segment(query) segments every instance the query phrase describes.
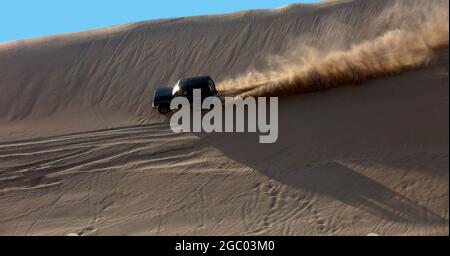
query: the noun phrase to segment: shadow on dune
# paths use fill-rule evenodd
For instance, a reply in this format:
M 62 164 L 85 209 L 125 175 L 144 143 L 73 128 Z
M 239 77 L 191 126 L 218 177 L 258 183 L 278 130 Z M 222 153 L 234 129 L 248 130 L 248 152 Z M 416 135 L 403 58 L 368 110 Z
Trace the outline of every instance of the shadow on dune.
M 227 135 L 220 135 L 224 141 L 233 141 L 232 145 L 227 145 L 223 142 L 213 143 L 214 147 L 218 148 L 221 152 L 235 161 L 251 168 L 270 178 L 288 186 L 295 187 L 312 194 L 321 194 L 365 211 L 382 218 L 386 218 L 398 222 L 441 224 L 448 223 L 448 220 L 425 208 L 372 179 L 336 161 L 331 161 L 324 163 L 314 163 L 308 164 L 298 155 L 293 155 L 281 157 L 275 156 L 270 156 L 266 150 L 260 150 L 260 146 L 249 141 L 247 137 L 238 135 L 233 138 L 227 138 Z M 253 155 L 252 160 L 248 159 L 249 153 Z
M 384 79 L 380 79 L 357 89 L 349 87 L 327 92 L 322 92 L 284 98 L 280 98 L 279 115 L 279 138 L 275 144 L 259 144 L 259 133 L 221 133 L 200 135 L 205 146 L 213 146 L 235 161 L 251 168 L 270 178 L 287 185 L 313 193 L 318 193 L 364 210 L 380 217 L 399 222 L 430 223 L 448 223 L 447 219 L 442 217 L 371 178 L 364 175 L 345 163 L 355 161 L 363 161 L 376 164 L 378 171 L 386 172 L 387 176 L 396 174 L 394 170 L 402 170 L 424 172 L 429 175 L 448 179 L 448 99 L 448 77 L 445 70 L 447 64 Z M 409 167 L 408 162 L 414 165 L 415 161 L 425 164 L 423 168 Z M 440 161 L 441 165 L 436 165 L 436 161 Z

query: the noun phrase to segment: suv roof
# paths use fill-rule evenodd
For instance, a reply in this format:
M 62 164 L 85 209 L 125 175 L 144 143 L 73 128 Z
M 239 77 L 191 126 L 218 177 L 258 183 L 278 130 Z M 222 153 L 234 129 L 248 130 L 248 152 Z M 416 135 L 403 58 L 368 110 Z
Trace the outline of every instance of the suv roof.
M 206 85 L 209 85 L 209 81 L 212 81 L 212 78 L 209 76 L 196 76 L 198 77 L 193 77 L 183 78 L 179 80 L 179 86 L 183 88 L 189 88 Z

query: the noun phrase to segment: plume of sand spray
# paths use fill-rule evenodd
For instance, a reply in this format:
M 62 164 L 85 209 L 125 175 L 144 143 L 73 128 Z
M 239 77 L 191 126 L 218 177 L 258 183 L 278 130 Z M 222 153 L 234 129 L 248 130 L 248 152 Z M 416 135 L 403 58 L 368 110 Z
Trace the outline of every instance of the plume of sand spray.
M 395 74 L 429 64 L 434 59 L 434 51 L 439 48 L 448 47 L 449 28 L 448 23 L 448 2 L 447 7 L 437 6 L 427 9 L 428 13 L 419 23 L 415 22 L 407 23 L 409 19 L 403 20 L 407 25 L 402 24 L 400 29 L 392 29 L 369 41 L 364 41 L 345 50 L 332 51 L 324 54 L 317 50 L 310 48 L 299 50 L 292 50 L 288 52 L 289 58 L 278 57 L 275 61 L 276 65 L 272 69 L 264 71 L 252 71 L 237 78 L 226 80 L 219 84 L 219 91 L 227 95 L 254 96 L 277 96 L 301 92 L 307 92 L 327 89 L 344 85 L 360 84 L 369 79 L 384 76 Z M 383 18 L 401 13 L 405 9 L 395 8 L 390 10 Z M 423 14 L 423 9 L 408 9 L 409 12 L 420 10 L 420 14 Z M 418 18 L 417 14 L 408 16 Z M 292 56 L 297 56 L 293 62 Z

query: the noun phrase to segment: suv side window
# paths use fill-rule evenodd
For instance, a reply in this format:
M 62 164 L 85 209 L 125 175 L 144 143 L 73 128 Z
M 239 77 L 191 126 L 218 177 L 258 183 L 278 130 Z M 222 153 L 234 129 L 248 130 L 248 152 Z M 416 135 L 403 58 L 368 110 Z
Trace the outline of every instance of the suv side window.
M 215 82 L 214 84 L 213 80 L 209 79 L 209 87 L 212 94 L 216 92 L 216 91 Z

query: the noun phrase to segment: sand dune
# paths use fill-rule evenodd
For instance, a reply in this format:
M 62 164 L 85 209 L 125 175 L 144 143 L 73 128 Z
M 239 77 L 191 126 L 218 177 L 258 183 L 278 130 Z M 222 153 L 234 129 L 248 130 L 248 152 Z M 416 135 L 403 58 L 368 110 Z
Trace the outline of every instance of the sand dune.
M 2 93 L 0 97 L 0 121 L 2 125 L 0 140 L 10 140 L 13 135 L 16 139 L 123 126 L 165 121 L 148 107 L 156 87 L 175 83 L 180 77 L 207 73 L 220 83 L 238 78 L 247 71 L 270 71 L 273 65 L 288 64 L 301 58 L 311 59 L 310 47 L 323 54 L 336 53 L 324 64 L 336 68 L 336 59 L 348 58 L 344 51 L 353 46 L 362 54 L 353 65 L 351 59 L 345 63 L 349 66 L 364 65 L 374 68 L 374 63 L 364 63 L 371 54 L 377 54 L 386 47 L 401 48 L 396 51 L 386 53 L 382 63 L 391 61 L 391 54 L 395 57 L 394 65 L 403 70 L 429 61 L 429 53 L 423 50 L 423 40 L 414 41 L 410 32 L 405 39 L 416 44 L 384 45 L 382 38 L 391 35 L 397 37 L 398 31 L 416 31 L 431 23 L 432 29 L 427 31 L 444 30 L 437 35 L 448 34 L 448 24 L 442 24 L 448 17 L 447 1 L 350 1 L 325 3 L 318 5 L 292 5 L 279 9 L 260 11 L 249 11 L 223 15 L 170 19 L 137 23 L 91 31 L 0 44 L 0 78 Z M 354 75 L 336 69 L 337 75 L 348 75 L 343 79 L 317 81 L 324 87 L 365 78 L 357 69 L 353 68 Z M 373 53 L 361 49 L 357 46 L 377 39 L 383 42 Z M 294 71 L 311 73 L 310 68 L 295 64 Z M 295 50 L 294 60 L 276 57 Z M 406 49 L 416 55 L 409 58 L 398 58 Z M 394 72 L 379 67 L 375 72 L 384 74 Z M 430 21 L 429 16 L 442 18 Z M 46 126 L 49 121 L 57 125 Z M 264 72 L 264 77 L 274 73 Z M 29 129 L 31 122 L 36 129 Z M 438 8 L 439 12 L 426 6 Z M 422 40 L 423 33 L 418 36 Z M 292 68 L 285 70 L 291 72 Z
M 33 235 L 97 234 L 154 235 L 178 234 L 247 235 L 270 234 L 303 235 L 365 235 L 372 232 L 389 235 L 448 235 L 448 106 L 448 1 L 354 0 L 292 5 L 270 10 L 259 10 L 220 15 L 167 19 L 116 26 L 97 30 L 10 42 L 0 44 L 0 234 Z M 260 145 L 255 134 L 175 134 L 171 132 L 166 119 L 151 109 L 151 98 L 156 87 L 175 83 L 179 77 L 208 74 L 217 81 L 223 93 L 237 95 L 280 95 L 279 140 L 276 144 Z M 301 93 L 356 84 L 364 86 L 338 88 L 321 92 Z

